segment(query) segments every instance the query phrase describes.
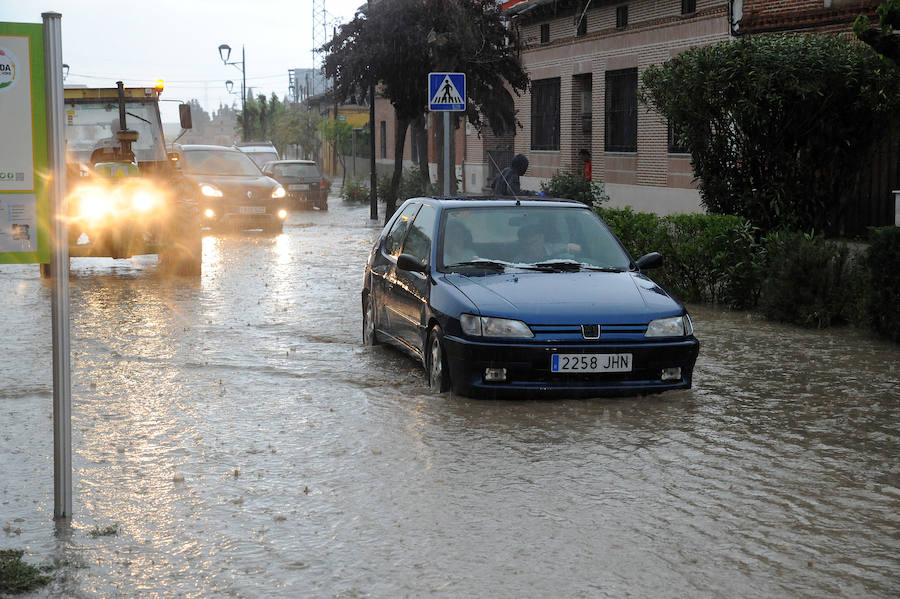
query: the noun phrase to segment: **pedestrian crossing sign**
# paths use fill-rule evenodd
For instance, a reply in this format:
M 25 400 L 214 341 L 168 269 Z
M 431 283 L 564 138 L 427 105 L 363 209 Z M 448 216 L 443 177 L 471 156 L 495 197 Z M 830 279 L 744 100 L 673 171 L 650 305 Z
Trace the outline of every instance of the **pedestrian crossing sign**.
M 429 73 L 429 111 L 466 111 L 465 73 Z

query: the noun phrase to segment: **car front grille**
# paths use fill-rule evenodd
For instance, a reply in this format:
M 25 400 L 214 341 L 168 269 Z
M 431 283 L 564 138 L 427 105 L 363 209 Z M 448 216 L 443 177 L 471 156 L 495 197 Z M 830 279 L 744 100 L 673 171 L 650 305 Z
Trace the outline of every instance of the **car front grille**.
M 529 325 L 537 341 L 555 342 L 592 341 L 632 340 L 644 337 L 647 327 L 643 324 L 606 324 L 586 323 L 584 324 L 553 324 Z

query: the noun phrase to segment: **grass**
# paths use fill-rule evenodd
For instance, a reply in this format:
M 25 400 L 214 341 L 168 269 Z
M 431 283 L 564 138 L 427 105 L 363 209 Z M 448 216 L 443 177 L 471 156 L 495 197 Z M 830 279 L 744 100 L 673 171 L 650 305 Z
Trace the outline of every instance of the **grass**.
M 45 573 L 53 569 L 49 566 L 36 567 L 21 561 L 25 551 L 8 549 L 9 550 L 0 550 L 0 594 L 4 593 L 17 594 L 26 592 L 47 584 L 52 578 Z
M 89 532 L 90 536 L 94 538 L 105 536 L 114 536 L 118 534 L 118 524 L 112 524 L 101 529 L 98 527 L 96 527 Z

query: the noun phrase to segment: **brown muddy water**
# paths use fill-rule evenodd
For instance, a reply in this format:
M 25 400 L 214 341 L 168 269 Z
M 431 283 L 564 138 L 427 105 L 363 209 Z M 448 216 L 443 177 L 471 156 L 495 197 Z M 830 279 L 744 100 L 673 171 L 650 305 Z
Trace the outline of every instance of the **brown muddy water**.
M 50 293 L 34 266 L 0 266 L 0 549 L 23 548 L 30 564 L 59 563 L 52 583 L 27 597 L 895 597 L 900 595 L 900 348 L 849 328 L 810 331 L 765 322 L 751 315 L 695 306 L 691 311 L 702 346 L 692 390 L 647 398 L 541 401 L 483 401 L 428 393 L 422 369 L 390 349 L 362 347 L 359 297 L 364 261 L 379 228 L 367 225 L 368 208 L 331 200 L 331 211 L 293 214 L 282 235 L 209 236 L 204 241 L 204 275 L 196 281 L 159 276 L 155 258 L 73 260 L 71 274 L 74 514 L 70 526 L 54 526 Z

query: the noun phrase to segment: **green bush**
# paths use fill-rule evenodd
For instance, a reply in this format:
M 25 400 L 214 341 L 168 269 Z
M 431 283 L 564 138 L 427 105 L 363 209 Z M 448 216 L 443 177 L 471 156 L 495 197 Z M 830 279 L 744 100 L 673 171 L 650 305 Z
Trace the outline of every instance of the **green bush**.
M 635 212 L 629 207 L 623 208 L 601 208 L 596 211 L 609 226 L 629 252 L 636 259 L 652 251 L 659 251 L 665 238 L 664 231 L 661 227 L 659 217 L 651 213 Z
M 747 220 L 739 216 L 694 214 L 659 217 L 653 214 L 633 212 L 630 208 L 618 209 L 603 208 L 597 211 L 616 234 L 635 259 L 649 252 L 658 251 L 664 256 L 664 267 L 652 273 L 654 279 L 672 293 L 683 300 L 725 304 L 732 308 L 743 309 L 752 307 L 757 303 L 761 283 L 762 255 L 755 237 L 755 231 Z
M 569 172 L 558 172 L 549 180 L 540 184 L 541 191 L 548 197 L 573 199 L 593 207 L 598 207 L 609 199 L 605 192 L 604 186 L 589 180 L 581 173 Z
M 868 274 L 864 296 L 864 310 L 869 322 L 879 334 L 895 341 L 900 341 L 900 311 L 896 305 L 900 296 L 900 228 L 896 227 L 870 228 L 870 245 L 864 261 Z
M 420 169 L 415 165 L 409 169 L 404 171 L 398 191 L 398 200 L 402 202 L 411 197 L 419 197 L 435 195 L 437 190 L 434 184 L 423 182 Z
M 369 201 L 370 189 L 363 179 L 350 179 L 344 183 L 341 192 L 341 196 L 344 201 L 355 203 L 364 203 Z
M 767 275 L 763 283 L 759 306 L 762 313 L 769 319 L 810 327 L 824 328 L 835 324 L 848 322 L 852 319 L 853 307 L 858 297 L 861 274 L 855 266 L 848 245 L 824 240 L 821 236 L 793 233 L 771 234 L 766 240 L 767 264 Z

